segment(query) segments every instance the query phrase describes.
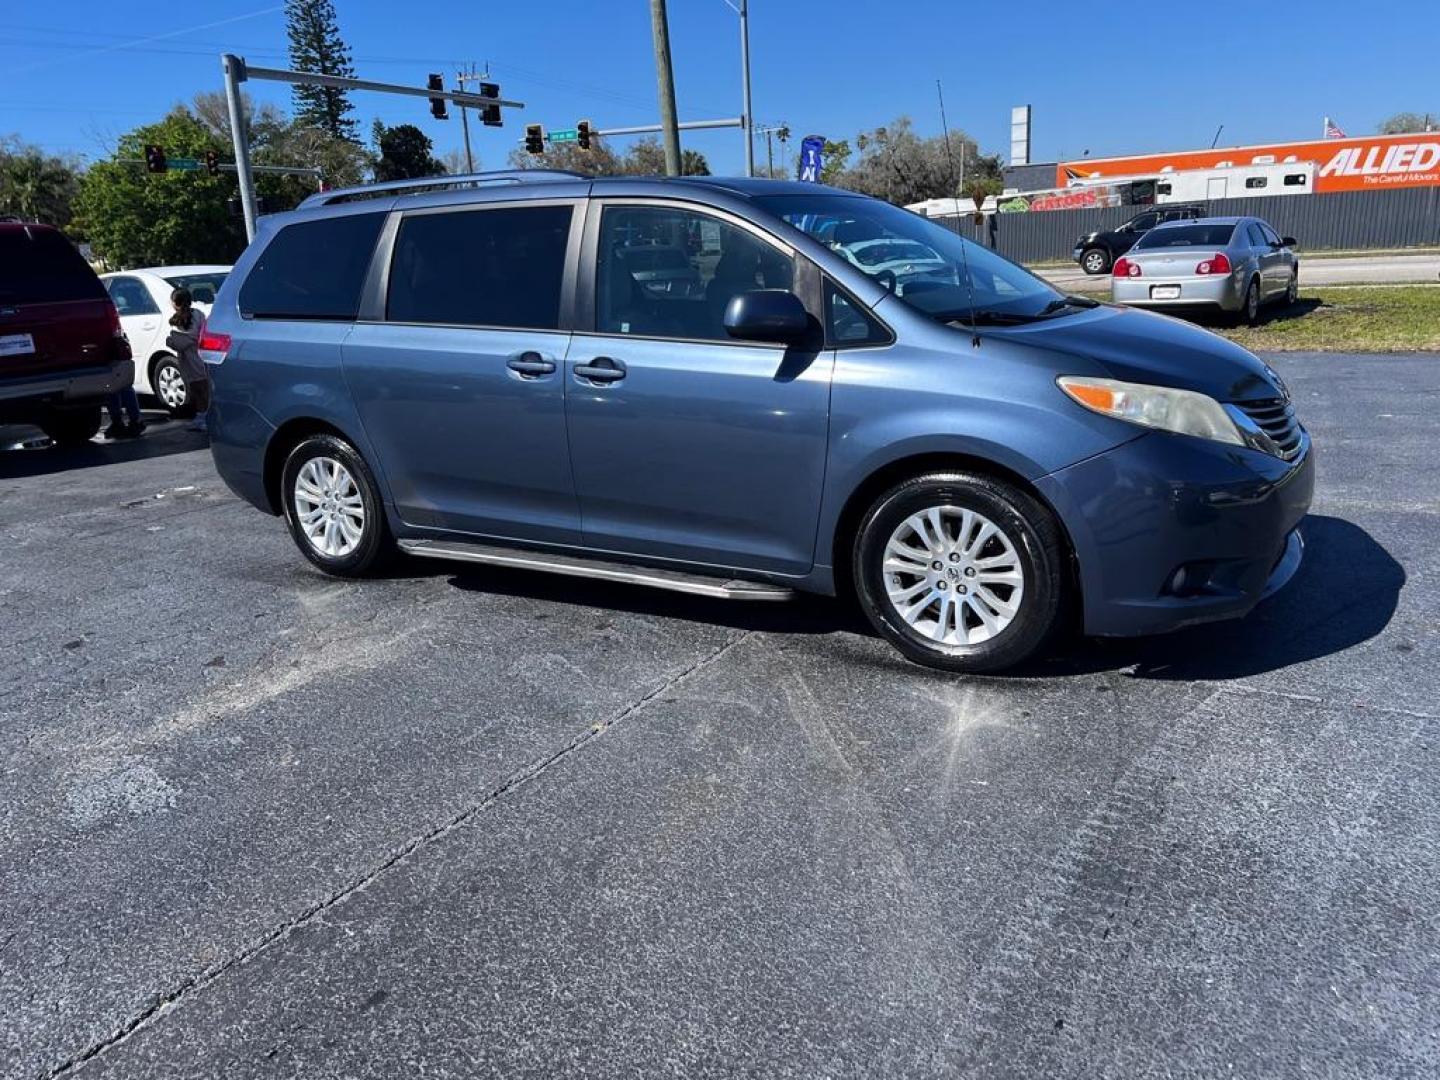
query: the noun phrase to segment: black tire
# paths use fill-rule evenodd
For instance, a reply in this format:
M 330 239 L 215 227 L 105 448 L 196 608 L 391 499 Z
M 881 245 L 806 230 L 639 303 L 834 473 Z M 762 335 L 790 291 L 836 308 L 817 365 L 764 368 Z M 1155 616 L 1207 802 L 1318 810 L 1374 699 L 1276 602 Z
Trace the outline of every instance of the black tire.
M 1241 309 L 1233 315 L 1235 325 L 1255 326 L 1259 324 L 1261 308 L 1258 279 L 1253 276 L 1247 286 Z
M 103 421 L 102 407 L 98 405 L 93 407 L 59 410 L 49 413 L 40 420 L 38 425 L 56 446 L 77 446 L 90 441 L 99 431 Z
M 282 469 L 281 495 L 284 515 L 294 541 L 304 555 L 325 573 L 341 577 L 364 577 L 376 574 L 390 562 L 395 549 L 385 518 L 381 496 L 372 472 L 355 448 L 342 438 L 327 434 L 318 434 L 306 438 L 291 450 Z M 363 520 L 359 527 L 360 536 L 352 549 L 340 554 L 326 554 L 306 533 L 299 519 L 296 502 L 297 479 L 307 464 L 318 459 L 328 459 L 342 465 L 358 492 L 363 510 Z
M 1292 307 L 1298 303 L 1298 267 L 1292 273 L 1285 297 L 1285 307 Z
M 1102 248 L 1095 247 L 1086 250 L 1082 253 L 1080 261 L 1081 268 L 1086 274 L 1094 276 L 1107 272 L 1111 267 L 1112 262 L 1109 252 Z
M 175 356 L 165 353 L 155 360 L 151 367 L 150 380 L 152 394 L 169 415 L 177 419 L 189 419 L 195 416 L 195 395 L 188 379 Z M 173 395 L 161 387 L 177 387 L 183 392 L 183 396 Z
M 1040 650 L 1059 625 L 1066 591 L 1066 548 L 1060 527 L 1046 507 L 1015 486 L 985 475 L 961 471 L 927 474 L 902 482 L 881 495 L 862 519 L 854 543 L 852 573 L 859 604 L 878 632 L 915 663 L 952 672 L 975 673 L 996 671 L 1016 665 Z M 909 517 L 929 508 L 941 506 L 976 512 L 995 524 L 1008 540 L 1023 572 L 1023 591 L 1013 620 L 988 639 L 974 644 L 944 643 L 922 633 L 901 617 L 886 592 L 885 551 L 892 535 Z M 956 596 L 967 579 L 947 569 Z M 980 620 L 960 606 L 954 618 Z M 957 601 L 959 605 L 978 603 L 978 591 L 971 601 Z

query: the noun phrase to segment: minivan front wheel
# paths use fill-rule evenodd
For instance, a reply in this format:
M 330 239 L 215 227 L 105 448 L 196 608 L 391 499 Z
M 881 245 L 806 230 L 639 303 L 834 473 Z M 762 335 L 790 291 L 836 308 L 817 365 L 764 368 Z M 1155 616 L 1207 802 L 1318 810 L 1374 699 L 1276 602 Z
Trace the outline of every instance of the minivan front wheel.
M 282 474 L 282 491 L 285 517 L 295 543 L 310 561 L 330 575 L 349 577 L 367 576 L 381 568 L 393 551 L 378 489 L 367 463 L 349 443 L 333 435 L 319 434 L 304 439 L 287 456 Z
M 928 666 L 964 673 L 995 671 L 1015 665 L 1035 653 L 1057 627 L 1064 584 L 1064 544 L 1053 516 L 1030 495 L 1007 483 L 985 475 L 948 471 L 901 482 L 878 498 L 861 522 L 854 550 L 853 574 L 862 608 L 876 629 L 910 659 Z

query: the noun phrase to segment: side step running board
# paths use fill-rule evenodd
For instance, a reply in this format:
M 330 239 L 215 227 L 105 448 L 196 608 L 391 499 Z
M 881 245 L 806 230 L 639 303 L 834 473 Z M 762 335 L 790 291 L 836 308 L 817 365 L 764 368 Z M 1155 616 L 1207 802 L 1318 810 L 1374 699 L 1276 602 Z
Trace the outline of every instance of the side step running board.
M 720 599 L 764 601 L 782 601 L 793 598 L 793 590 L 768 583 L 708 576 L 675 570 L 659 569 L 564 554 L 546 553 L 463 542 L 420 539 L 402 539 L 397 542 L 402 551 L 413 556 L 464 561 L 634 584 Z

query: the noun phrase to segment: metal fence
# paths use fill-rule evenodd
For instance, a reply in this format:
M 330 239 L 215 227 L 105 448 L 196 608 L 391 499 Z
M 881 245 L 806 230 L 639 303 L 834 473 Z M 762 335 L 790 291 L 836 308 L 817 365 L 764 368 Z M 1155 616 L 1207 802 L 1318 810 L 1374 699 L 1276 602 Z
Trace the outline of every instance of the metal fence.
M 1245 215 L 1263 218 L 1281 235 L 1296 237 L 1301 251 L 1356 250 L 1440 246 L 1440 187 L 1212 200 L 1204 203 L 1213 216 Z M 1077 238 L 1092 231 L 1114 228 L 1143 210 L 1139 205 L 1092 209 L 998 214 L 996 224 L 995 247 L 1010 258 L 1027 263 L 1070 259 Z M 987 226 L 973 224 L 970 220 L 942 219 L 944 223 L 980 243 L 988 243 Z

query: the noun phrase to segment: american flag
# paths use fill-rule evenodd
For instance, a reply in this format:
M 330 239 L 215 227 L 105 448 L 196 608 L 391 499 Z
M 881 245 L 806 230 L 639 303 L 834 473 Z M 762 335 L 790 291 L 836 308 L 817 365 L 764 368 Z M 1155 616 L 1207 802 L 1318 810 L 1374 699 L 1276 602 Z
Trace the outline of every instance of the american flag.
M 1329 139 L 1347 138 L 1346 134 L 1328 116 L 1324 118 L 1324 138 Z

